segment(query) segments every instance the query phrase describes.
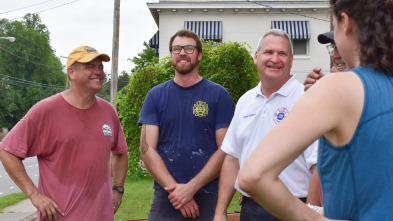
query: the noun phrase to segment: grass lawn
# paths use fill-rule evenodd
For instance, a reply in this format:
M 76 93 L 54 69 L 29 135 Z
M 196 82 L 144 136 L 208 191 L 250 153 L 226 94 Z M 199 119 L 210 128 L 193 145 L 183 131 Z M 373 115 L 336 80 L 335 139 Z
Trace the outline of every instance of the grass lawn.
M 1 211 L 5 208 L 9 206 L 13 205 L 25 199 L 27 199 L 27 196 L 22 192 L 18 193 L 14 193 L 1 197 L 0 198 L 0 211 Z
M 115 220 L 119 220 L 140 219 L 147 218 L 150 207 L 152 200 L 154 190 L 153 189 L 153 179 L 149 178 L 134 180 L 127 178 L 125 184 L 125 191 L 122 204 L 119 209 L 115 215 Z M 236 212 L 240 212 L 240 205 L 238 204 L 238 200 L 240 195 L 237 191 L 228 209 L 228 213 Z
M 142 219 L 147 218 L 150 207 L 152 200 L 154 190 L 153 189 L 153 179 L 149 178 L 134 180 L 127 178 L 125 182 L 125 191 L 122 204 L 119 209 L 115 215 L 115 220 L 119 220 Z M 18 193 L 15 193 L 0 197 L 0 212 L 6 207 L 13 205 L 27 198 L 27 196 L 22 192 Z M 228 209 L 228 213 L 239 212 L 241 207 L 238 203 L 239 196 L 241 195 L 237 191 Z

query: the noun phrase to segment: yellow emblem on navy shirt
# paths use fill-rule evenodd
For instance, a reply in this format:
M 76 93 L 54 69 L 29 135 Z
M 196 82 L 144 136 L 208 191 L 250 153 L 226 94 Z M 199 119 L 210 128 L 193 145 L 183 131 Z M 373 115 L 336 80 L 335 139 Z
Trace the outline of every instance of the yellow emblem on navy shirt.
M 209 111 L 208 104 L 205 102 L 201 101 L 198 101 L 194 104 L 193 109 L 193 114 L 198 117 L 204 117 L 208 115 L 208 109 Z

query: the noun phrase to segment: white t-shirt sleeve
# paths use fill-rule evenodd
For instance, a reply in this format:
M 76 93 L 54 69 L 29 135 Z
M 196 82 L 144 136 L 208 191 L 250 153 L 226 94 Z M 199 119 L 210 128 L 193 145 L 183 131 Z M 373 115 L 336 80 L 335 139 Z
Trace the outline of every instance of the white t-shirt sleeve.
M 306 163 L 308 169 L 309 169 L 314 165 L 317 163 L 318 151 L 318 140 L 317 140 L 311 144 L 303 153 Z

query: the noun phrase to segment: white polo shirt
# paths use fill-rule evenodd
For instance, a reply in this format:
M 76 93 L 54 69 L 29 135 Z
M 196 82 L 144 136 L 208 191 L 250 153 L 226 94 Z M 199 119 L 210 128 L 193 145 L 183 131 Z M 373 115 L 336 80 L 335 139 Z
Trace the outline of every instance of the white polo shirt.
M 304 92 L 304 86 L 292 76 L 278 91 L 273 93 L 268 100 L 261 92 L 261 82 L 254 88 L 245 93 L 239 100 L 236 106 L 235 113 L 231 123 L 224 139 L 221 149 L 228 154 L 239 159 L 240 168 L 249 156 L 261 141 L 270 131 L 274 127 L 286 116 Z M 315 141 L 312 145 L 307 148 L 295 161 L 282 171 L 279 177 L 289 189 L 296 197 L 307 197 L 309 185 L 311 179 L 312 173 L 310 169 L 312 165 L 316 164 L 317 160 L 318 141 Z M 240 189 L 238 183 L 237 179 L 234 187 L 245 196 L 250 196 Z

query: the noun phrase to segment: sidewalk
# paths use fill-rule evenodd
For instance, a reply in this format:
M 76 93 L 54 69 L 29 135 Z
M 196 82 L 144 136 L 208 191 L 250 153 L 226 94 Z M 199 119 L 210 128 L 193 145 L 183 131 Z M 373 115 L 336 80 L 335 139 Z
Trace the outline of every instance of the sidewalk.
M 0 220 L 13 221 L 32 221 L 37 218 L 37 210 L 32 204 L 29 198 L 24 200 L 16 204 L 9 207 L 4 208 L 2 212 L 1 214 L 0 212 Z

